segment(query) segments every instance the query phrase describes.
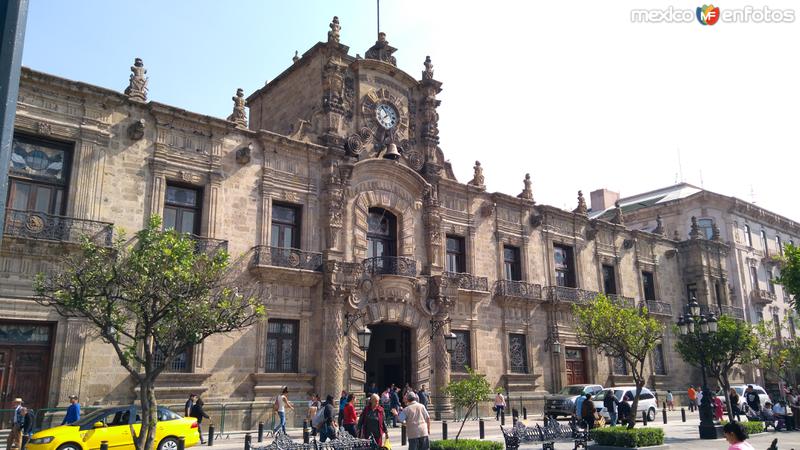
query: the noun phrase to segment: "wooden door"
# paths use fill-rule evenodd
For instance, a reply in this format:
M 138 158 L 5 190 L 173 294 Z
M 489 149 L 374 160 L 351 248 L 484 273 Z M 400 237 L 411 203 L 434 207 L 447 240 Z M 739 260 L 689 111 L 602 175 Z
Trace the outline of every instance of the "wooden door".
M 49 348 L 21 346 L 13 350 L 13 358 L 14 364 L 11 382 L 13 389 L 9 390 L 13 397 L 23 398 L 25 407 L 38 409 L 46 406 L 46 387 L 49 364 Z
M 11 360 L 11 351 L 6 348 L 0 348 L 0 409 L 10 409 L 11 405 L 10 400 L 14 400 L 9 395 L 7 386 L 9 379 L 9 375 Z M 4 412 L 0 414 L 0 429 L 6 429 L 10 420 L 10 415 Z
M 568 384 L 587 384 L 587 377 L 584 354 L 584 350 L 579 348 L 566 348 L 565 351 L 566 367 Z

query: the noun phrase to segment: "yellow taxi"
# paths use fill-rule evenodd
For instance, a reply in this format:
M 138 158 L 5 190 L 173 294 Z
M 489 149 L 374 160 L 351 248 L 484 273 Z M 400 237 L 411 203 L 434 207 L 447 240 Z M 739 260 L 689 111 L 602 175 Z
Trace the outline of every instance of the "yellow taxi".
M 134 437 L 139 435 L 141 424 L 138 406 L 126 406 L 105 408 L 91 412 L 73 424 L 59 426 L 40 431 L 34 434 L 26 447 L 29 450 L 99 450 L 102 441 L 108 441 L 108 450 L 135 450 Z M 158 450 L 177 450 L 179 437 L 183 437 L 185 447 L 195 446 L 199 441 L 198 422 L 193 418 L 184 418 L 164 407 L 158 407 L 158 419 L 154 441 L 154 447 Z

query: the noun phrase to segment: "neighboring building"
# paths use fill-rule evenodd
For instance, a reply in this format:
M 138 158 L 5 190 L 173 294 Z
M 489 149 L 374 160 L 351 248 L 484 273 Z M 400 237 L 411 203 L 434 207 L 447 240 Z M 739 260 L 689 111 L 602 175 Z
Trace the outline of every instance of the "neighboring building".
M 112 224 L 131 233 L 141 228 L 151 214 L 163 215 L 167 225 L 194 234 L 208 248 L 226 247 L 243 270 L 245 281 L 264 280 L 272 285 L 267 321 L 237 333 L 212 337 L 177 359 L 159 380 L 158 397 L 169 402 L 198 391 L 209 400 L 268 400 L 285 384 L 295 397 L 312 389 L 328 395 L 343 388 L 360 392 L 368 382 L 426 384 L 436 396 L 449 380 L 463 377 L 466 365 L 486 374 L 492 385 L 539 398 L 569 383 L 623 384 L 632 382 L 626 365 L 577 343 L 570 307 L 604 292 L 631 306 L 644 302 L 668 327 L 687 300 L 685 286 L 695 284 L 701 304 L 721 305 L 723 313 L 742 314 L 728 294 L 728 244 L 714 240 L 686 239 L 626 228 L 619 210 L 608 220 L 590 220 L 582 195 L 574 213 L 534 203 L 530 177 L 525 177 L 519 196 L 486 192 L 479 162 L 469 183 L 458 183 L 439 146 L 436 96 L 441 88 L 428 58 L 419 80 L 398 68 L 384 34 L 360 59 L 339 42 L 339 25 L 335 18 L 327 42 L 318 43 L 273 80 L 248 97 L 249 127 L 241 91 L 234 98 L 234 113 L 225 121 L 147 100 L 143 63 L 138 59 L 125 94 L 26 69 L 22 72 L 10 182 L 10 198 L 0 258 L 0 372 L 3 391 L 25 398 L 33 407 L 64 405 L 74 392 L 87 402 L 129 402 L 135 398 L 134 385 L 111 351 L 80 319 L 66 319 L 32 301 L 31 278 L 65 252 L 73 251 L 81 233 L 110 243 Z M 700 379 L 674 352 L 674 338 L 669 331 L 647 365 L 650 388 L 682 390 L 688 381 Z M 358 348 L 357 332 L 366 324 L 372 329 L 372 344 L 366 353 Z M 444 335 L 448 330 L 456 334 L 454 356 L 448 356 Z M 436 399 L 437 407 L 447 413 L 449 406 Z
M 618 200 L 628 226 L 635 229 L 651 230 L 657 227 L 659 217 L 666 234 L 677 239 L 687 239 L 686 230 L 691 228 L 692 220 L 696 221 L 701 239 L 712 240 L 715 235 L 731 249 L 726 263 L 730 276 L 728 289 L 731 305 L 747 310 L 747 319 L 753 322 L 765 321 L 772 322 L 778 338 L 797 335 L 798 318 L 791 306 L 791 297 L 785 289 L 773 281 L 780 273 L 780 265 L 774 258 L 783 254 L 783 245 L 800 243 L 800 223 L 791 220 L 739 199 L 711 192 L 686 183 L 676 185 L 620 199 L 617 194 L 603 189 L 592 193 L 592 217 L 607 218 L 613 215 L 613 202 Z M 699 285 L 687 283 L 686 296 L 696 293 L 711 298 L 711 303 L 724 307 L 727 303 L 722 299 L 724 286 L 710 285 Z

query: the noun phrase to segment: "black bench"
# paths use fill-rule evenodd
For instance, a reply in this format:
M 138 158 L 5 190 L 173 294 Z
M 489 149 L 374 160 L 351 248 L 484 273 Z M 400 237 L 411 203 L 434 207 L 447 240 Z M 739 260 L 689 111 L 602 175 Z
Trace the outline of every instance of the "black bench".
M 545 421 L 545 426 L 536 425 L 535 427 L 527 427 L 522 422 L 518 422 L 513 428 L 506 429 L 501 426 L 501 430 L 503 434 L 507 450 L 517 450 L 522 442 L 528 443 L 541 442 L 543 450 L 554 450 L 554 442 L 563 442 L 574 441 L 575 449 L 585 449 L 588 439 L 588 431 L 579 429 L 574 423 L 568 424 L 560 424 L 554 420 Z
M 251 450 L 377 450 L 378 446 L 372 438 L 368 439 L 360 439 L 352 437 L 348 432 L 340 432 L 338 438 L 321 443 L 314 439 L 309 443 L 295 442 L 288 436 L 282 433 L 276 433 L 274 441 L 270 444 L 265 446 L 252 446 Z

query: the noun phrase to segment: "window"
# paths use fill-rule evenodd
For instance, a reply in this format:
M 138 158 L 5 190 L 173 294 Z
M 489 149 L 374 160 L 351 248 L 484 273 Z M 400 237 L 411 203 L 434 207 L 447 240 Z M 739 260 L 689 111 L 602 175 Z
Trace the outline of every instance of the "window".
M 179 354 L 174 358 L 169 366 L 164 369 L 164 372 L 170 373 L 186 373 L 191 372 L 192 365 L 191 364 L 192 349 L 190 348 Z M 162 366 L 165 361 L 165 356 L 159 347 L 157 348 L 154 357 L 154 364 L 158 367 Z
M 271 246 L 279 248 L 294 248 L 299 249 L 301 244 L 300 239 L 300 224 L 301 214 L 300 207 L 296 205 L 273 203 L 272 209 L 271 228 Z
M 163 225 L 165 229 L 173 228 L 182 233 L 188 233 L 199 235 L 199 228 L 201 212 L 201 195 L 199 191 L 195 189 L 172 185 L 168 185 L 166 191 L 165 200 Z
M 648 400 L 653 399 L 655 398 L 652 392 L 643 390 L 640 394 L 639 396 L 639 400 Z
M 783 246 L 782 241 L 780 237 L 776 235 L 776 243 L 777 251 L 782 257 L 783 253 Z
M 528 373 L 528 362 L 527 355 L 526 338 L 524 334 L 509 334 L 510 367 L 510 371 L 513 373 Z
M 713 219 L 698 219 L 697 223 L 699 228 L 703 232 L 706 239 L 712 239 L 713 233 Z
M 771 270 L 767 272 L 767 276 L 768 290 L 771 294 L 775 295 L 775 285 L 773 279 L 773 274 Z
M 749 247 L 753 247 L 752 237 L 751 230 L 749 226 L 750 225 L 744 225 L 745 235 L 746 242 Z
M 761 241 L 762 247 L 765 254 L 765 255 L 768 254 L 768 244 L 766 232 L 763 230 L 760 231 Z
M 653 273 L 648 271 L 642 271 L 642 277 L 644 296 L 644 300 L 656 300 L 655 288 L 654 279 Z
M 615 270 L 614 266 L 610 265 L 602 265 L 602 271 L 604 291 L 607 294 L 617 294 L 615 274 Z
M 456 337 L 455 346 L 454 350 L 451 356 L 451 370 L 454 372 L 462 373 L 466 372 L 466 367 L 471 367 L 471 358 L 470 335 L 469 331 L 457 330 L 452 330 Z
M 9 168 L 9 190 L 8 207 L 15 210 L 26 211 L 34 211 L 49 214 L 64 215 L 66 204 L 65 195 L 67 189 L 70 161 L 70 146 L 50 141 L 20 136 L 13 137 L 11 161 Z
M 522 279 L 521 273 L 520 252 L 518 247 L 503 245 L 504 263 L 504 274 L 506 280 L 519 281 Z
M 446 271 L 456 273 L 466 273 L 465 242 L 463 237 L 447 235 L 446 240 Z
M 756 321 L 757 323 L 762 322 L 764 321 L 763 314 L 762 312 L 756 312 Z
M 659 343 L 655 347 L 652 355 L 653 359 L 654 371 L 656 375 L 666 375 L 666 370 L 664 354 L 663 349 L 663 345 Z
M 757 268 L 754 266 L 750 266 L 750 272 L 752 288 L 753 290 L 757 290 L 760 288 L 759 284 Z
M 556 282 L 557 286 L 569 287 L 576 288 L 575 275 L 575 271 L 572 247 L 558 245 L 554 245 L 554 254 L 556 277 Z
M 266 372 L 293 373 L 298 372 L 298 355 L 299 321 L 293 320 L 273 319 L 268 321 L 267 347 Z
M 616 356 L 612 358 L 612 373 L 618 375 L 628 375 L 628 371 L 627 364 L 623 356 Z
M 720 286 L 719 282 L 715 282 L 714 286 L 715 292 L 715 298 L 718 305 L 721 305 L 722 303 L 721 293 Z
M 779 316 L 778 314 L 773 314 L 772 318 L 774 329 L 776 339 L 780 341 L 782 338 L 782 333 L 780 321 Z
M 379 257 L 391 257 L 396 255 L 396 217 L 390 212 L 381 208 L 370 208 L 368 214 L 368 228 L 367 232 L 368 250 L 368 258 Z
M 687 286 L 687 301 L 690 302 L 693 300 L 696 300 L 697 294 L 697 288 L 696 283 L 688 283 Z

